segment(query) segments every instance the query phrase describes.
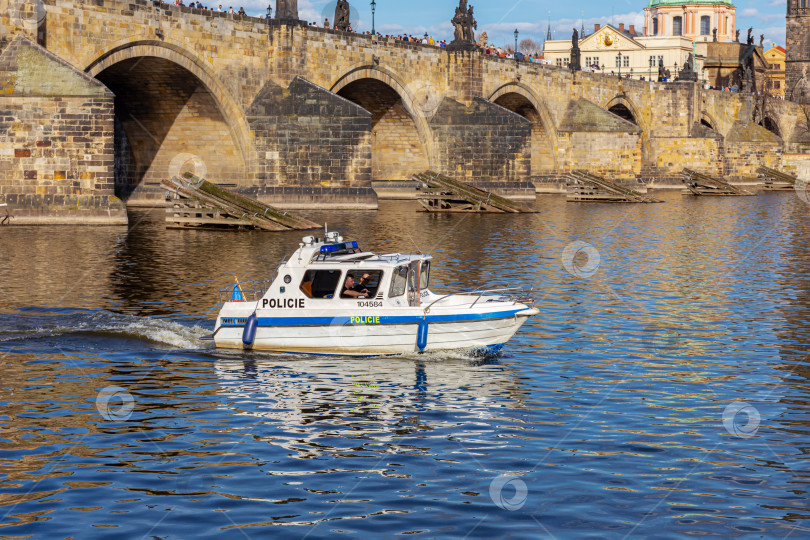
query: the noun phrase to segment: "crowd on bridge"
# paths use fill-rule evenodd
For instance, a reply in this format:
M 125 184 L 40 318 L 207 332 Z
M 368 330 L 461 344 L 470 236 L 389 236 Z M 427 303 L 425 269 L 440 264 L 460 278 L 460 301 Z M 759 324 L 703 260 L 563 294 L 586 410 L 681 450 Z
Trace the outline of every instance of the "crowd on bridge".
M 378 38 L 439 47 L 443 48 L 448 46 L 447 41 L 435 39 L 426 33 L 422 36 L 405 33 L 397 34 L 383 34 L 379 32 L 374 32 Z M 174 0 L 167 2 L 163 0 L 157 0 L 165 4 L 173 4 L 180 7 L 189 7 L 208 11 L 226 13 L 231 15 L 249 17 L 242 6 L 235 10 L 232 6 L 224 7 L 221 3 L 211 8 L 199 1 L 188 0 L 188 4 L 182 0 Z M 485 54 L 509 59 L 515 58 L 520 61 L 537 62 L 542 62 L 542 58 L 538 57 L 536 53 L 527 55 L 519 52 L 515 53 L 510 47 L 503 48 L 485 44 L 479 44 Z M 371 35 L 372 31 L 355 32 L 350 25 L 345 31 L 362 35 Z M 323 28 L 330 29 L 330 23 L 327 17 L 322 24 Z M 309 22 L 308 26 L 315 27 L 319 26 L 317 22 Z M 258 15 L 258 19 L 266 19 L 268 16 Z

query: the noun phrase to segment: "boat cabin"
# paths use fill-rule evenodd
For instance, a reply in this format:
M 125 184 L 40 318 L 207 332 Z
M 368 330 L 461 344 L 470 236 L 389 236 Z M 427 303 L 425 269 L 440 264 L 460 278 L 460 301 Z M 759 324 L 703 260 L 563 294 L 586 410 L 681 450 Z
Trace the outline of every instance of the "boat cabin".
M 421 305 L 421 298 L 430 295 L 428 289 L 431 257 L 425 254 L 403 253 L 378 254 L 361 250 L 356 241 L 346 241 L 336 232 L 328 232 L 323 240 L 312 236 L 304 237 L 298 249 L 279 265 L 272 283 L 260 302 L 259 307 L 286 307 L 287 302 L 270 300 L 285 298 L 300 298 L 305 300 L 306 307 L 326 309 L 349 302 L 360 307 L 405 306 L 415 307 Z

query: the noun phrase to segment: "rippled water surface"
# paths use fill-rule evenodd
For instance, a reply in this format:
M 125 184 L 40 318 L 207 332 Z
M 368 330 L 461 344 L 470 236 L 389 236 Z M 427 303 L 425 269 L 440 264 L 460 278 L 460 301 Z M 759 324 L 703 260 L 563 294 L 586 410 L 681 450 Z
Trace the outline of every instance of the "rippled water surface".
M 304 357 L 216 351 L 199 338 L 212 330 L 219 289 L 232 279 L 265 278 L 299 242 L 301 233 L 237 233 L 165 230 L 161 211 L 133 211 L 129 227 L 1 227 L 0 245 L 0 536 L 99 538 L 190 538 L 206 535 L 241 538 L 389 537 L 404 534 L 427 537 L 672 537 L 684 535 L 806 537 L 808 533 L 808 422 L 808 304 L 810 281 L 808 206 L 792 193 L 764 193 L 753 197 L 700 199 L 665 193 L 665 205 L 594 205 L 567 203 L 559 196 L 539 197 L 533 215 L 426 215 L 409 202 L 383 202 L 379 212 L 308 213 L 368 247 L 383 252 L 420 249 L 434 254 L 433 290 L 501 283 L 534 287 L 540 315 L 530 320 L 496 358 L 476 358 L 464 352 L 397 358 Z M 580 252 L 563 264 L 563 254 L 573 241 Z

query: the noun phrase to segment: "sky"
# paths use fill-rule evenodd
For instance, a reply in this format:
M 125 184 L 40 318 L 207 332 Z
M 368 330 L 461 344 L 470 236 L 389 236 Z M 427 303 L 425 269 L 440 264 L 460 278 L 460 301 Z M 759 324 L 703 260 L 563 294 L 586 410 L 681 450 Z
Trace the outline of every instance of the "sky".
M 637 32 L 643 29 L 644 9 L 648 0 L 617 0 L 611 3 L 597 0 L 570 0 L 561 6 L 555 2 L 534 0 L 468 0 L 473 7 L 478 26 L 476 36 L 482 31 L 487 31 L 489 42 L 499 46 L 514 44 L 514 30 L 519 29 L 519 40 L 530 38 L 541 44 L 545 38 L 550 19 L 553 39 L 570 39 L 573 27 L 580 28 L 584 20 L 586 34 L 593 32 L 594 24 L 636 24 Z M 459 0 L 376 0 L 375 28 L 384 35 L 406 33 L 422 36 L 425 32 L 437 39 L 453 40 L 453 27 L 450 21 Z M 785 24 L 786 0 L 741 0 L 736 3 L 736 28 L 741 31 L 741 39 L 745 37 L 748 27 L 753 27 L 757 42 L 760 34 L 764 34 L 766 50 L 773 44 L 785 46 Z M 317 21 L 320 27 L 325 17 L 332 21 L 336 0 L 298 0 L 300 18 L 309 21 Z M 371 30 L 371 14 L 370 1 L 350 1 L 352 27 L 357 31 Z M 266 14 L 267 0 L 228 0 L 244 2 L 233 7 L 243 6 L 249 15 Z M 276 0 L 269 0 L 275 13 Z

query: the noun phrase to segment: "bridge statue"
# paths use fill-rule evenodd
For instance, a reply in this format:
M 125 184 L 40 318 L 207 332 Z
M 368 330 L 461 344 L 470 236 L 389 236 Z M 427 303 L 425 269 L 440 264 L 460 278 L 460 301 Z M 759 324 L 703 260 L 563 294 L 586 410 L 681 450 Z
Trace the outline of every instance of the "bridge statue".
M 684 64 L 682 69 L 678 74 L 676 80 L 681 81 L 686 81 L 697 82 L 697 74 L 694 69 L 694 57 L 692 53 L 689 53 L 688 57 Z
M 747 33 L 747 44 L 749 45 L 753 45 L 754 43 L 754 39 L 752 33 L 753 28 L 749 26 Z
M 579 37 L 578 32 L 576 28 L 573 28 L 572 39 L 572 46 L 570 54 L 570 62 L 569 67 L 571 71 L 581 71 L 581 52 L 579 46 L 578 47 Z
M 475 42 L 473 29 L 477 29 L 477 23 L 474 18 L 473 13 L 473 6 L 467 7 L 467 0 L 460 0 L 459 5 L 455 10 L 455 14 L 451 22 L 455 27 L 453 40 L 448 46 L 448 50 L 476 50 L 477 46 Z
M 276 14 L 274 18 L 284 21 L 299 21 L 297 0 L 277 0 Z
M 713 38 L 712 42 L 717 42 L 717 28 L 713 28 L 712 32 Z
M 338 0 L 335 8 L 335 12 L 333 21 L 334 25 L 334 29 L 344 31 L 348 29 L 350 25 L 350 8 L 348 0 Z

